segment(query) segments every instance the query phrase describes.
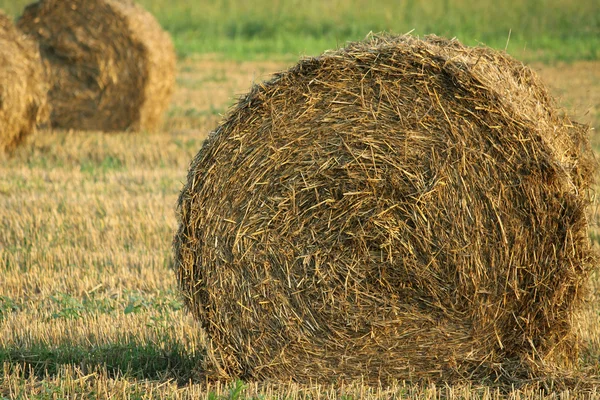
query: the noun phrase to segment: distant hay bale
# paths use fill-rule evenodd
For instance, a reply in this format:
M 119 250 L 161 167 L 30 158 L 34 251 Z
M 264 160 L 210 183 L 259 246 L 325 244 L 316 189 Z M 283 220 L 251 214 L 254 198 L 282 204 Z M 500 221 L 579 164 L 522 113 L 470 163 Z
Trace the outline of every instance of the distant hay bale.
M 12 151 L 24 138 L 35 130 L 36 126 L 44 121 L 48 115 L 46 100 L 47 87 L 37 46 L 16 29 L 11 19 L 0 11 L 0 152 Z
M 169 104 L 174 85 L 175 67 L 175 56 L 173 44 L 168 34 L 164 32 L 152 15 L 130 0 L 42 0 L 27 7 L 18 22 L 18 27 L 33 36 L 39 43 L 51 84 L 49 96 L 52 106 L 51 122 L 54 127 L 69 129 L 114 131 L 131 130 L 152 130 L 158 128 L 163 114 Z
M 586 213 L 594 164 L 585 127 L 562 116 L 533 71 L 505 54 L 486 48 L 470 48 L 438 37 L 376 36 L 315 58 L 306 59 L 267 82 L 258 84 L 231 110 L 223 124 L 212 133 L 194 159 L 178 203 L 179 228 L 174 240 L 175 270 L 187 304 L 210 338 L 209 358 L 217 374 L 249 378 L 335 381 L 362 377 L 369 383 L 408 379 L 452 380 L 473 377 L 499 379 L 533 376 L 553 368 L 569 368 L 578 354 L 572 318 L 582 302 L 583 288 L 596 259 L 588 239 Z

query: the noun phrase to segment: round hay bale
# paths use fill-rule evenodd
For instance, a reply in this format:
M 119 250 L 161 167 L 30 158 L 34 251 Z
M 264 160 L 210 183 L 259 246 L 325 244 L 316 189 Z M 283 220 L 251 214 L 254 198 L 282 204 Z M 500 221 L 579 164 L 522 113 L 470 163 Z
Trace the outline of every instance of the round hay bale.
M 16 29 L 11 19 L 0 10 L 0 152 L 12 151 L 24 138 L 35 130 L 36 126 L 47 119 L 48 113 L 46 99 L 48 89 L 46 84 L 39 52 L 36 45 Z
M 503 53 L 486 48 L 470 48 L 438 37 L 382 36 L 349 45 L 344 49 L 301 61 L 296 66 L 255 87 L 230 112 L 223 123 L 211 134 L 193 161 L 177 206 L 179 227 L 174 240 L 175 270 L 188 306 L 209 336 L 209 360 L 217 374 L 255 378 L 329 381 L 362 377 L 368 382 L 414 379 L 454 380 L 469 377 L 527 377 L 551 367 L 568 367 L 577 357 L 577 341 L 571 323 L 595 258 L 587 234 L 586 208 L 594 165 L 585 127 L 562 117 L 536 75 L 528 68 Z
M 163 113 L 169 104 L 175 81 L 175 55 L 173 45 L 169 35 L 163 31 L 153 16 L 131 0 L 42 0 L 28 6 L 18 21 L 18 27 L 38 40 L 51 85 L 49 99 L 52 105 L 51 123 L 55 127 L 68 129 L 113 131 L 134 130 L 153 130 L 159 127 Z

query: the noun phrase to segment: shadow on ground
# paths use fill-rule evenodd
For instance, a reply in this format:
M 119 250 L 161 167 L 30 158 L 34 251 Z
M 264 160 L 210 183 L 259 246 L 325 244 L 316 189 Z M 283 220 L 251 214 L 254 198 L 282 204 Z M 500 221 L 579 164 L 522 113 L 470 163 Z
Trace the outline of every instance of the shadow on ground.
M 103 369 L 110 378 L 123 377 L 152 380 L 175 381 L 181 385 L 202 381 L 204 376 L 202 369 L 203 360 L 205 356 L 204 352 L 190 353 L 177 344 L 164 343 L 159 345 L 153 344 L 129 342 L 96 346 L 92 345 L 87 346 L 63 344 L 59 346 L 51 346 L 39 343 L 24 348 L 0 348 L 0 365 L 9 364 L 10 368 L 20 367 L 22 371 L 26 371 L 25 379 L 33 374 L 40 379 L 55 376 L 66 367 L 76 368 L 83 374 L 89 374 Z

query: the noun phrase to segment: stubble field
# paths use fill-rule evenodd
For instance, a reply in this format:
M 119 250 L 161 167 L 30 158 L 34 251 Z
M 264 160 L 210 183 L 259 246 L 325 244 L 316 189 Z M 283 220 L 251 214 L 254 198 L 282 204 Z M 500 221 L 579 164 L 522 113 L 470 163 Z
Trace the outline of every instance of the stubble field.
M 174 206 L 191 161 L 209 131 L 215 128 L 231 103 L 253 84 L 290 64 L 274 62 L 233 62 L 203 56 L 184 59 L 179 65 L 177 89 L 162 130 L 156 133 L 37 132 L 11 157 L 0 158 L 0 369 L 0 398 L 280 398 L 385 398 L 405 396 L 426 399 L 441 398 L 498 398 L 502 393 L 492 387 L 465 386 L 449 387 L 413 386 L 402 384 L 387 389 L 362 387 L 359 383 L 325 387 L 288 384 L 273 385 L 237 382 L 208 385 L 203 375 L 204 337 L 183 306 L 170 265 L 172 236 L 176 228 Z M 591 138 L 596 151 L 600 149 L 600 62 L 585 61 L 569 64 L 533 65 L 569 113 L 596 128 Z M 578 321 L 582 339 L 581 369 L 600 376 L 600 276 L 592 278 L 590 302 Z M 600 391 L 589 388 L 561 393 L 559 398 L 600 397 Z M 511 394 L 515 398 L 538 398 L 539 392 L 526 387 Z M 599 218 L 593 214 L 591 238 L 600 244 Z M 546 387 L 546 393 L 551 394 L 554 388 Z

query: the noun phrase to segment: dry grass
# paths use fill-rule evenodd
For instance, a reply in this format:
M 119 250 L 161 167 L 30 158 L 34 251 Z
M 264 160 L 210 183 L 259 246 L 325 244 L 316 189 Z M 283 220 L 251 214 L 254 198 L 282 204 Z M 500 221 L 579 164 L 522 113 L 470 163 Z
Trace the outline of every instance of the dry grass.
M 8 377 L 4 383 L 5 392 L 0 394 L 10 398 L 25 398 L 24 393 L 30 398 L 89 398 L 90 394 L 98 399 L 207 399 L 212 400 L 223 399 L 276 399 L 297 400 L 304 399 L 335 400 L 342 399 L 353 400 L 400 399 L 439 400 L 445 399 L 456 400 L 553 399 L 567 400 L 572 399 L 600 399 L 600 389 L 594 388 L 585 394 L 578 390 L 552 391 L 552 387 L 544 388 L 533 388 L 514 390 L 508 393 L 488 386 L 461 385 L 449 386 L 393 384 L 388 387 L 371 387 L 358 383 L 346 385 L 335 385 L 261 384 L 255 383 L 245 384 L 240 381 L 229 383 L 188 384 L 180 387 L 174 382 L 165 381 L 160 383 L 125 378 L 111 379 L 105 367 L 83 374 L 79 369 L 68 366 L 63 368 L 55 375 L 46 377 L 43 381 L 33 378 L 20 368 L 12 369 L 5 364 L 4 374 Z
M 42 0 L 28 6 L 18 21 L 18 27 L 37 40 L 51 87 L 48 95 L 52 108 L 51 120 L 52 126 L 67 129 L 116 131 L 128 130 L 135 131 L 157 129 L 162 121 L 163 113 L 169 105 L 175 78 L 175 51 L 170 37 L 151 14 L 131 0 L 58 0 Z
M 600 149 L 600 135 L 597 130 L 600 130 L 600 91 L 597 90 L 597 83 L 600 82 L 600 70 L 598 61 L 590 61 L 588 62 L 579 62 L 574 65 L 566 64 L 561 64 L 551 67 L 540 65 L 534 67 L 553 90 L 554 95 L 560 99 L 569 112 L 577 121 L 588 124 L 596 130 L 595 134 L 592 134 L 592 144 L 598 149 Z
M 199 149 L 205 133 L 216 126 L 220 116 L 210 110 L 211 102 L 217 109 L 225 109 L 234 95 L 247 91 L 252 81 L 266 78 L 261 70 L 274 71 L 286 66 L 269 63 L 236 63 L 198 59 L 185 61 L 179 72 L 180 84 L 174 96 L 174 103 L 163 129 L 172 133 L 103 135 L 95 132 L 40 132 L 31 136 L 12 158 L 3 158 L 0 164 L 0 321 L 0 356 L 4 371 L 0 373 L 0 397 L 19 398 L 208 398 L 211 393 L 230 397 L 231 383 L 206 387 L 199 364 L 204 356 L 205 344 L 192 318 L 183 310 L 169 262 L 172 234 L 176 228 L 174 207 L 191 159 Z M 397 385 L 388 390 L 358 386 L 335 387 L 299 386 L 276 387 L 251 383 L 242 398 L 262 394 L 267 398 L 340 398 L 344 393 L 349 398 L 389 398 L 393 396 L 426 399 L 447 398 L 466 399 L 506 397 L 491 387 L 427 387 Z M 551 77 L 550 86 L 565 90 L 558 93 L 568 105 L 580 98 L 582 86 L 594 93 L 600 92 L 599 82 L 586 74 L 589 64 L 575 64 L 567 67 L 540 69 L 541 78 Z M 588 310 L 578 321 L 585 350 L 581 358 L 582 366 L 597 366 L 600 358 L 600 276 L 594 276 L 593 297 Z M 585 398 L 582 389 L 552 394 L 552 386 L 545 390 L 548 398 Z M 510 398 L 542 398 L 534 386 L 511 392 Z M 580 76 L 581 87 L 572 87 L 561 77 Z M 598 398 L 598 393 L 588 392 L 587 398 Z M 212 94 L 216 86 L 227 89 Z M 180 110 L 195 110 L 190 116 Z

